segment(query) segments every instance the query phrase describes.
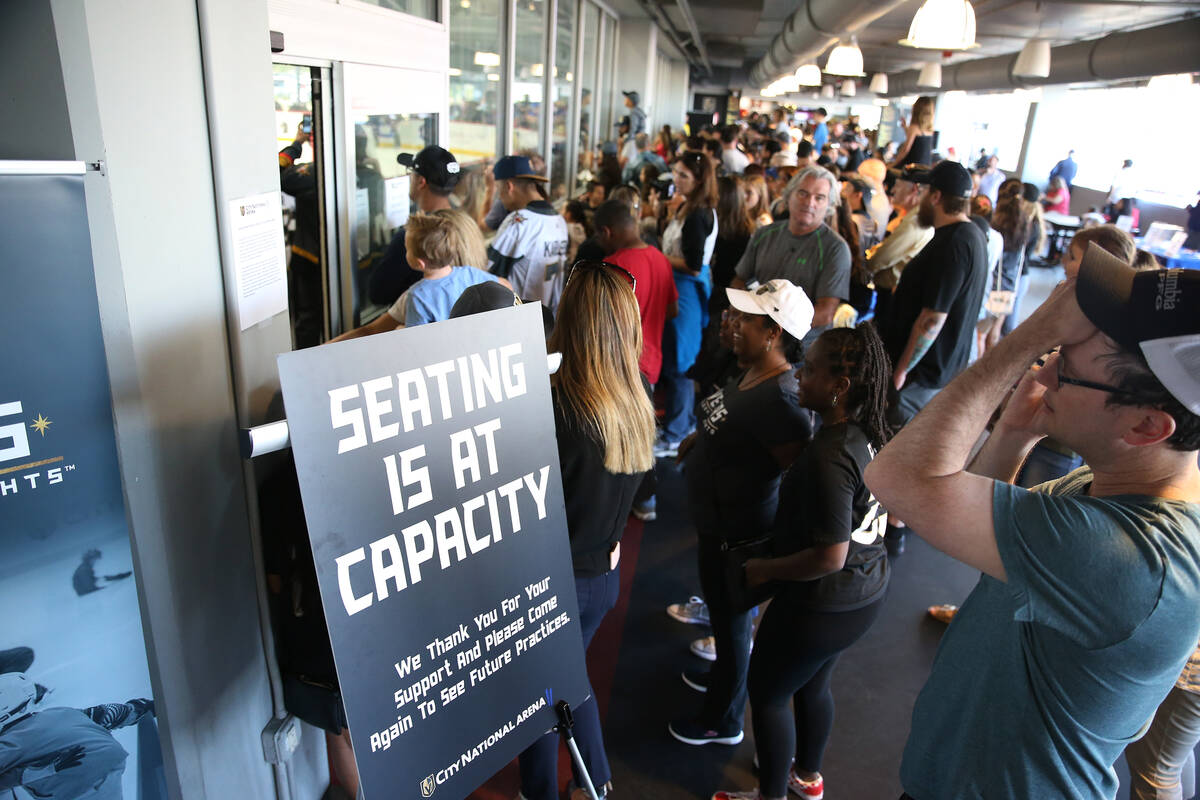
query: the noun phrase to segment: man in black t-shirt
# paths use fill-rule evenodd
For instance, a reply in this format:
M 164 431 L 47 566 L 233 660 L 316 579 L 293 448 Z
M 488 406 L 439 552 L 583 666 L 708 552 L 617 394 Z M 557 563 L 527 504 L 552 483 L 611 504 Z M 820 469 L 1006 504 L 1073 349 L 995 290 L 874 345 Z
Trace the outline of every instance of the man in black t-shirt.
M 934 238 L 908 263 L 896 288 L 889 319 L 884 324 L 883 339 L 893 364 L 893 382 L 900 394 L 900 401 L 893 410 L 893 424 L 902 425 L 914 416 L 932 397 L 968 364 L 973 333 L 986 283 L 986 240 L 968 216 L 972 180 L 966 169 L 956 162 L 944 161 L 917 179 L 930 185 L 918 210 L 920 223 L 934 228 Z

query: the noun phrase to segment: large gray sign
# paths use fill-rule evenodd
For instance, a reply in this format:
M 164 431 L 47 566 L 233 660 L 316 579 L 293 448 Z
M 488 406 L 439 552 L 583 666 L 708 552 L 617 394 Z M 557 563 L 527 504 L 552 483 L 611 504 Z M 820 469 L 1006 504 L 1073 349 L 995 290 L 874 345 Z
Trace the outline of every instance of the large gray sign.
M 554 703 L 564 699 L 574 706 L 586 699 L 585 669 L 562 495 L 540 308 L 534 304 L 281 355 L 279 369 L 303 501 L 343 698 L 366 798 L 466 796 L 555 724 Z

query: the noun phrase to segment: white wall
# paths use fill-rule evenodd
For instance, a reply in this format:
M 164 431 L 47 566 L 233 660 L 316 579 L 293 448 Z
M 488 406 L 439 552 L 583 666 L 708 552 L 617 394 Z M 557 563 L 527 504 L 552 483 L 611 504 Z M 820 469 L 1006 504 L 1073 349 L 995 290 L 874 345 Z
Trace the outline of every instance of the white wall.
M 621 93 L 625 91 L 638 91 L 641 99 L 640 105 L 647 114 L 647 125 L 653 126 L 658 114 L 658 100 L 655 96 L 655 67 L 657 59 L 657 28 L 648 20 L 624 18 L 618 22 L 619 34 L 613 69 L 616 83 L 613 94 L 613 122 L 619 121 L 627 112 L 623 104 L 624 97 Z

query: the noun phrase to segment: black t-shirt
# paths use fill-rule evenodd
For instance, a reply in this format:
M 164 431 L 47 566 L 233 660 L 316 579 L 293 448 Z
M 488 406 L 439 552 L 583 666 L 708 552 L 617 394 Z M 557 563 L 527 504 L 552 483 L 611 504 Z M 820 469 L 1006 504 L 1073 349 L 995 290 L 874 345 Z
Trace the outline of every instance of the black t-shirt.
M 424 273 L 414 269 L 408 264 L 405 238 L 406 234 L 406 225 L 397 229 L 384 254 L 373 270 L 369 282 L 369 298 L 373 304 L 391 306 L 402 293 L 422 278 Z
M 583 424 L 564 402 L 556 387 L 552 393 L 558 447 L 570 544 L 575 574 L 583 576 L 595 576 L 609 572 L 609 552 L 622 537 L 635 494 L 645 473 L 613 474 L 604 468 L 604 452 L 594 438 L 588 434 Z
M 697 439 L 685 458 L 685 471 L 691 515 L 700 536 L 720 538 L 732 543 L 760 537 L 769 531 L 776 512 L 778 484 L 782 470 L 770 448 L 791 443 L 806 443 L 812 438 L 813 424 L 811 412 L 800 407 L 796 394 L 797 381 L 791 369 L 746 390 L 739 390 L 737 378 L 699 403 Z
M 866 436 L 857 424 L 846 422 L 831 426 L 823 426 L 781 480 L 779 505 L 774 527 L 773 545 L 777 556 L 788 555 L 813 546 L 850 542 L 846 562 L 841 570 L 813 581 L 785 582 L 776 599 L 810 609 L 826 611 L 849 611 L 864 606 L 880 597 L 887 588 L 889 576 L 888 560 L 883 540 L 886 515 L 863 482 L 862 473 L 875 454 Z
M 885 324 L 883 340 L 893 364 L 897 364 L 904 351 L 914 324 L 923 309 L 947 313 L 947 319 L 939 335 L 923 358 L 908 373 L 907 382 L 933 388 L 942 388 L 965 367 L 969 359 L 972 336 L 982 302 L 987 276 L 986 239 L 976 225 L 966 220 L 937 228 L 932 239 L 906 266 L 895 291 L 891 309 Z

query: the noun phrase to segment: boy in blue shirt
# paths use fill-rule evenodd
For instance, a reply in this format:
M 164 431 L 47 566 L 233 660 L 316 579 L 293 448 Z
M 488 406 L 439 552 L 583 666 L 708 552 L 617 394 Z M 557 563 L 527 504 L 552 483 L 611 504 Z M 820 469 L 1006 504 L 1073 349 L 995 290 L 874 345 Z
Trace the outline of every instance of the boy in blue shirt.
M 407 224 L 406 243 L 408 263 L 411 268 L 423 273 L 423 278 L 411 287 L 387 313 L 396 318 L 399 305 L 403 310 L 403 324 L 407 327 L 448 319 L 452 306 L 466 288 L 479 283 L 498 280 L 496 276 L 479 268 L 460 265 L 473 259 L 469 253 L 479 235 L 467 216 L 458 211 L 440 211 L 429 214 L 420 214 L 410 217 Z M 477 258 L 482 258 L 482 241 L 478 242 Z M 456 214 L 465 218 L 465 223 L 454 218 Z
M 867 469 L 864 479 L 880 502 L 935 547 L 985 573 L 950 625 L 916 706 L 900 772 L 906 797 L 929 800 L 994 797 L 1113 798 L 1118 786 L 1112 765 L 1127 743 L 1139 737 L 1176 680 L 1200 633 L 1200 379 L 1193 365 L 1200 356 L 1200 273 L 1178 270 L 1138 272 L 1093 243 L 1084 257 L 1078 278 L 1062 284 L 1030 318 L 936 396 L 881 452 Z M 1026 454 L 1047 434 L 1081 454 L 1088 466 L 1028 491 L 1011 485 Z M 1015 383 L 1016 387 L 992 433 L 967 471 L 967 458 L 997 404 Z M 1055 344 L 1060 346 L 1040 370 L 1030 367 Z

